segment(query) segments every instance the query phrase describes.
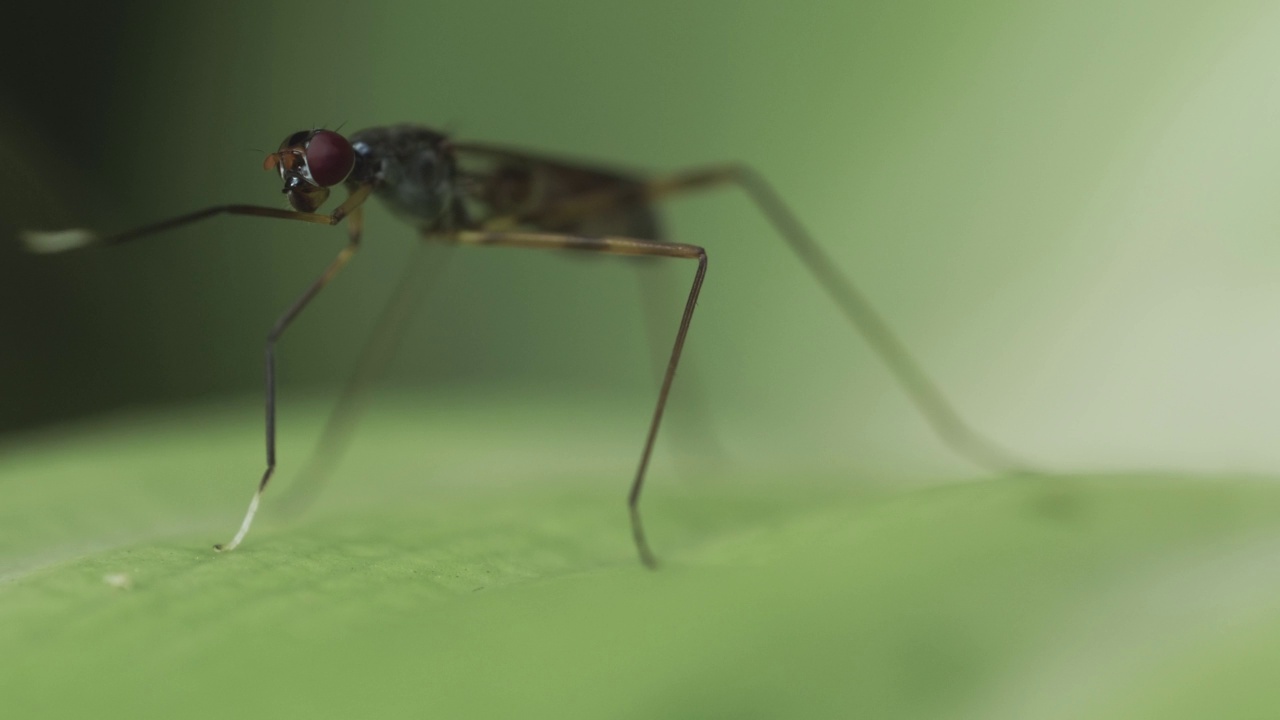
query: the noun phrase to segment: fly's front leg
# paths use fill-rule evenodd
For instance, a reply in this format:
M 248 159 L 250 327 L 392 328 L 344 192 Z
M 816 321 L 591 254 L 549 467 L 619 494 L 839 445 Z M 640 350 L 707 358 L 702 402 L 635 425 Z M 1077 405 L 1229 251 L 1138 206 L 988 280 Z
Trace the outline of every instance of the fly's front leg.
M 260 499 L 274 472 L 276 465 L 276 393 L 275 348 L 277 342 L 284 332 L 307 305 L 332 279 L 347 263 L 359 247 L 362 231 L 362 210 L 358 203 L 349 209 L 346 203 L 340 210 L 346 215 L 349 238 L 348 243 L 326 269 L 277 321 L 267 336 L 265 365 L 266 467 L 240 527 L 230 543 L 214 545 L 216 551 L 231 551 L 241 543 L 249 530 L 260 503 Z
M 241 525 L 231 542 L 213 546 L 220 551 L 230 551 L 239 545 L 247 534 L 259 505 L 261 496 L 274 471 L 276 460 L 275 429 L 275 370 L 274 351 L 276 342 L 297 315 L 349 260 L 358 247 L 362 228 L 362 206 L 373 191 L 373 185 L 362 184 L 352 190 L 344 202 L 330 214 L 303 212 L 252 205 L 222 205 L 210 207 L 130 230 L 104 236 L 86 229 L 73 229 L 58 231 L 23 231 L 21 236 L 29 251 L 41 253 L 57 253 L 84 247 L 126 243 L 224 215 L 244 216 L 287 220 L 324 225 L 336 225 L 344 220 L 348 221 L 349 242 L 324 272 L 278 320 L 268 335 L 266 347 L 266 430 L 267 466 Z

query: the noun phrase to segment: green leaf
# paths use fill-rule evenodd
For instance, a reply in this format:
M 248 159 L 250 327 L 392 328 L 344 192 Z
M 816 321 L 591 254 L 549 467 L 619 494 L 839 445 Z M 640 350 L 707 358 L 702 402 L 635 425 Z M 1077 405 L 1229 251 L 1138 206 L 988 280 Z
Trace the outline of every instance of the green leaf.
M 992 479 L 907 490 L 848 473 L 737 468 L 684 474 L 663 467 L 645 497 L 647 529 L 663 565 L 656 573 L 641 568 L 631 547 L 624 503 L 632 443 L 599 435 L 530 431 L 519 414 L 483 422 L 455 408 L 436 422 L 395 410 L 377 412 L 316 511 L 290 522 L 277 511 L 283 487 L 268 493 L 260 523 L 236 552 L 216 555 L 210 546 L 233 533 L 256 479 L 259 424 L 237 409 L 197 408 L 187 413 L 120 418 L 22 440 L 5 449 L 0 469 L 0 695 L 5 717 L 749 717 L 1101 717 L 1239 717 L 1267 715 L 1280 699 L 1274 679 L 1280 660 L 1280 487 L 1254 479 L 1123 475 Z M 297 464 L 320 414 L 293 412 L 281 456 Z

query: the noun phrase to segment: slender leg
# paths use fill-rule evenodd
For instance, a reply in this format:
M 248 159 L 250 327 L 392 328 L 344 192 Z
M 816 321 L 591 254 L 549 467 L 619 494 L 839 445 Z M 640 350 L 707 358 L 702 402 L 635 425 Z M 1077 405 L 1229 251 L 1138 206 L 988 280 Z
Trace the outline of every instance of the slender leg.
M 669 442 L 673 442 L 677 458 L 686 474 L 691 474 L 698 460 L 723 459 L 726 453 L 714 426 L 695 357 L 684 358 L 681 369 L 682 379 L 681 391 L 673 398 L 670 416 L 667 420 Z M 668 308 L 663 299 L 673 292 L 671 273 L 663 272 L 671 267 L 637 267 L 635 273 L 647 340 L 656 377 L 661 381 L 667 360 L 665 323 L 661 321 Z
M 268 335 L 266 346 L 266 429 L 265 433 L 267 466 L 256 490 L 240 527 L 230 543 L 214 545 L 215 551 L 233 551 L 243 540 L 250 528 L 262 495 L 274 472 L 276 465 L 276 412 L 275 345 L 282 334 L 307 305 L 332 279 L 347 263 L 358 248 L 362 231 L 362 210 L 357 206 L 348 216 L 349 242 L 326 269 L 277 321 Z
M 756 172 L 746 166 L 726 166 L 693 170 L 652 181 L 643 200 L 652 201 L 689 191 L 732 184 L 739 186 L 766 217 L 886 366 L 939 438 L 954 452 L 980 466 L 999 473 L 1036 474 L 1036 468 L 978 432 L 962 417 L 934 381 L 927 375 L 904 345 L 856 286 L 839 270 L 768 183 Z
M 645 476 L 707 268 L 707 252 L 699 246 L 624 238 L 594 238 L 535 232 L 467 232 L 456 233 L 451 239 L 461 244 L 573 250 L 622 255 L 666 257 L 696 260 L 697 266 L 665 372 L 637 470 L 628 495 L 628 505 L 634 540 L 641 560 L 649 568 L 656 568 L 657 562 L 646 540 L 639 510 L 639 503 Z
M 380 375 L 403 336 L 406 323 L 422 302 L 425 294 L 436 288 L 435 280 L 445 266 L 445 261 L 428 264 L 428 274 L 423 278 L 423 259 L 429 249 L 425 242 L 413 247 L 411 257 L 402 272 L 395 289 L 383 309 L 353 371 L 328 417 L 316 446 L 298 478 L 279 500 L 279 506 L 287 513 L 298 514 L 306 510 L 327 483 L 331 470 L 341 460 L 356 424 L 362 412 L 369 387 Z M 446 245 L 438 245 L 446 251 L 453 249 Z
M 91 245 L 117 245 L 222 215 L 234 215 L 291 220 L 326 225 L 336 225 L 362 205 L 372 191 L 372 187 L 365 185 L 352 192 L 342 205 L 329 214 L 305 213 L 282 209 L 248 205 L 227 205 L 210 207 L 124 232 L 103 236 L 86 229 L 72 229 L 57 231 L 22 231 L 21 236 L 29 251 L 40 253 L 61 252 Z

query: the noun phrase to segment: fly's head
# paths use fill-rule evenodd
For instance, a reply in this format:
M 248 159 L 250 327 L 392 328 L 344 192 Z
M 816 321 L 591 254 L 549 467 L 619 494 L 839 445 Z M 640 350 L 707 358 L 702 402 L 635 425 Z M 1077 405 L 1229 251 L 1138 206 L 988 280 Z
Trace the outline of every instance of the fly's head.
M 278 151 L 267 156 L 263 167 L 267 170 L 277 169 L 284 184 L 283 191 L 292 207 L 299 212 L 314 212 L 329 198 L 330 188 L 342 182 L 351 172 L 355 163 L 355 154 L 349 141 L 337 132 L 326 130 L 311 130 L 293 133 L 282 142 Z

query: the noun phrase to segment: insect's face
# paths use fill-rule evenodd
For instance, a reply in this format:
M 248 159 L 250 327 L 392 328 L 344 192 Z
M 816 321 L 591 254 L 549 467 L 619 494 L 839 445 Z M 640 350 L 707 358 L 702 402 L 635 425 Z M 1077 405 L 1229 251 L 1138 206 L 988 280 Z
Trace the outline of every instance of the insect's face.
M 285 139 L 277 152 L 269 155 L 264 162 L 264 170 L 277 169 L 284 184 L 282 191 L 288 198 L 290 205 L 299 212 L 315 212 L 329 197 L 329 188 L 342 182 L 354 167 L 355 155 L 350 143 L 338 133 L 326 130 L 312 130 L 294 133 Z

